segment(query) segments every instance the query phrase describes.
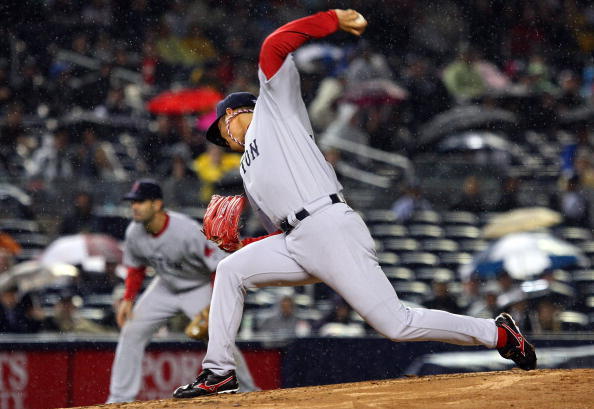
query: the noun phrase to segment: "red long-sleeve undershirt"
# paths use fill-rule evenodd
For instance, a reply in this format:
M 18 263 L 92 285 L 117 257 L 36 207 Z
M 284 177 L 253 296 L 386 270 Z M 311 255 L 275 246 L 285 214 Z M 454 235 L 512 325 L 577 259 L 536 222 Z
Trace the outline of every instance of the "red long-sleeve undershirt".
M 146 273 L 146 267 L 128 267 L 127 272 L 125 283 L 125 292 L 123 298 L 125 300 L 133 301 L 136 297 L 139 292 L 145 277 Z
M 334 10 L 324 11 L 310 16 L 295 20 L 282 26 L 269 35 L 264 41 L 260 51 L 259 62 L 260 67 L 267 79 L 271 79 L 280 68 L 288 54 L 294 51 L 311 38 L 321 38 L 330 35 L 339 29 L 338 19 Z

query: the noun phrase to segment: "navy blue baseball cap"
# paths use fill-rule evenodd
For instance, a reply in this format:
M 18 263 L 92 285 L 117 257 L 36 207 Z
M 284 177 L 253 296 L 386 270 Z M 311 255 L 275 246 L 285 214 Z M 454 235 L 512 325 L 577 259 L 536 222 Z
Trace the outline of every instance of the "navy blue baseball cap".
M 219 102 L 216 107 L 216 119 L 207 130 L 206 137 L 210 142 L 220 146 L 227 147 L 228 145 L 225 139 L 221 135 L 218 126 L 218 122 L 222 116 L 224 116 L 227 108 L 235 109 L 242 107 L 254 107 L 256 103 L 257 97 L 250 93 L 246 92 L 237 92 L 230 94 L 224 99 Z
M 123 198 L 123 200 L 136 201 L 153 200 L 158 199 L 162 199 L 163 197 L 162 189 L 156 181 L 152 179 L 141 179 L 134 182 L 131 189 Z

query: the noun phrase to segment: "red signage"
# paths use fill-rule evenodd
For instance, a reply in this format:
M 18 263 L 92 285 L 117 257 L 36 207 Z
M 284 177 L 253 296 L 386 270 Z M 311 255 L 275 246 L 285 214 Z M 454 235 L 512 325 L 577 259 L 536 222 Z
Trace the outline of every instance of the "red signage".
M 113 350 L 83 350 L 46 352 L 31 351 L 0 352 L 0 409 L 48 409 L 101 404 L 107 400 L 110 375 L 114 354 Z M 205 351 L 162 350 L 146 352 L 143 362 L 143 383 L 137 400 L 149 400 L 170 398 L 173 390 L 178 386 L 192 381 L 199 371 Z M 275 389 L 280 387 L 280 352 L 276 350 L 250 350 L 243 353 L 257 385 L 262 389 Z
M 0 352 L 0 409 L 41 409 L 65 407 L 68 402 L 68 385 L 67 381 L 68 361 L 68 353 L 63 351 L 49 352 L 15 351 L 11 352 Z

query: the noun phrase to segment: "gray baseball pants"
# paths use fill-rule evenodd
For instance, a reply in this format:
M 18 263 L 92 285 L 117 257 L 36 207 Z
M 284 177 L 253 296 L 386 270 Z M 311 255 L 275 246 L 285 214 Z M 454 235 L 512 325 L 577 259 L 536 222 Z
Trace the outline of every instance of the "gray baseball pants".
M 226 258 L 219 263 L 212 297 L 209 320 L 210 341 L 202 366 L 220 375 L 235 368 L 233 345 L 241 321 L 246 288 L 273 286 L 294 286 L 323 281 L 344 298 L 373 328 L 386 337 L 395 341 L 436 341 L 464 345 L 482 345 L 494 349 L 497 339 L 497 328 L 493 319 L 474 318 L 441 311 L 421 308 L 407 308 L 399 300 L 395 290 L 379 266 L 375 253 L 373 240 L 361 217 L 345 204 L 340 203 L 328 206 L 301 221 L 289 234 L 279 234 L 249 245 Z
M 133 317 L 123 326 L 119 339 L 111 374 L 110 391 L 107 403 L 125 402 L 134 401 L 141 387 L 142 375 L 142 363 L 146 346 L 155 332 L 166 323 L 169 318 L 180 311 L 192 318 L 210 304 L 212 288 L 208 284 L 186 292 L 178 293 L 172 293 L 157 276 L 136 303 L 133 310 Z M 229 349 L 234 358 L 238 360 L 238 370 L 237 374 L 243 391 L 249 391 L 258 389 L 254 382 L 243 357 L 237 346 L 233 344 Z

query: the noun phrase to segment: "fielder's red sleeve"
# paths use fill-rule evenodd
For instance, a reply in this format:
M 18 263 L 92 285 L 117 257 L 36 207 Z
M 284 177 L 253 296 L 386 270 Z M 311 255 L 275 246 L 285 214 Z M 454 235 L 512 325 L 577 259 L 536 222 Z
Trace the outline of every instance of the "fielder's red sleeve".
M 264 239 L 278 234 L 282 233 L 282 230 L 278 230 L 270 234 L 257 237 L 251 237 L 242 239 L 241 242 L 242 246 L 246 246 L 247 245 Z
M 272 78 L 277 71 L 279 70 L 288 54 L 294 51 L 304 43 L 312 38 L 321 38 L 329 35 L 337 31 L 339 27 L 337 15 L 333 9 L 325 12 L 320 12 L 313 15 L 289 22 L 276 30 L 265 39 L 261 48 L 259 59 L 259 64 L 262 71 L 268 79 Z
M 125 282 L 125 292 L 123 298 L 127 300 L 133 301 L 136 297 L 139 292 L 145 277 L 146 267 L 128 267 L 127 276 Z

